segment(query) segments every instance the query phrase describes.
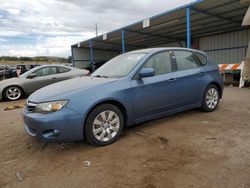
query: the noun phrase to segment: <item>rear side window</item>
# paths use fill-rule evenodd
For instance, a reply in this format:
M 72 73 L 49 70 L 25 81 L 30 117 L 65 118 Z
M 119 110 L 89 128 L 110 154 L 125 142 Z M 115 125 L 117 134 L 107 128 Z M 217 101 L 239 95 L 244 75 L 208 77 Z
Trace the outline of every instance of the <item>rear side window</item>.
M 45 67 L 43 68 L 42 68 L 34 72 L 36 75 L 36 77 L 40 77 L 45 76 L 52 75 L 57 73 L 56 68 L 57 67 Z
M 58 67 L 58 73 L 62 73 L 69 72 L 71 69 L 64 67 Z
M 176 58 L 177 66 L 178 70 L 186 70 L 196 68 L 200 66 L 201 66 L 201 64 L 199 60 L 192 52 L 186 51 L 174 51 L 175 56 Z
M 196 52 L 195 54 L 198 59 L 203 67 L 205 65 L 207 64 L 207 57 L 204 55 L 200 53 L 198 53 Z
M 159 75 L 172 72 L 172 67 L 171 60 L 169 52 L 164 51 L 166 52 L 161 52 L 154 55 L 145 63 L 143 67 L 146 68 L 153 68 L 155 72 L 155 75 Z

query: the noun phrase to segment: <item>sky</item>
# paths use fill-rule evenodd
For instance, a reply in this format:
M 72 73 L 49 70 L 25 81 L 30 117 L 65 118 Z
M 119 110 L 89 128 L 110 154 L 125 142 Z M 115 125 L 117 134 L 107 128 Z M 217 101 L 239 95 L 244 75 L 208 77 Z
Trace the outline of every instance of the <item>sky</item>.
M 95 36 L 95 24 L 97 24 L 99 35 L 157 14 L 191 2 L 192 0 L 125 0 L 114 0 L 110 1 L 106 0 L 0 0 L 0 56 L 27 56 L 31 57 L 38 56 L 50 56 L 67 57 L 71 55 L 70 45 L 90 38 Z

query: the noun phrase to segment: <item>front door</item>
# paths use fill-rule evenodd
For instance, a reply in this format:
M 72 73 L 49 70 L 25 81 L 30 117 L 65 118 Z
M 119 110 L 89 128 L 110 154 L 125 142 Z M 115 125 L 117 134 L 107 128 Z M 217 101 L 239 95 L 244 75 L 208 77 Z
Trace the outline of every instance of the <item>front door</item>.
M 56 67 L 48 66 L 50 67 L 44 67 L 39 69 L 32 73 L 36 75 L 34 78 L 26 78 L 27 80 L 25 84 L 26 91 L 28 91 L 28 93 L 31 93 L 41 88 L 51 84 L 57 82 L 57 71 Z
M 164 113 L 173 110 L 176 106 L 177 102 L 176 85 L 176 74 L 173 69 L 171 58 L 169 51 L 165 51 L 156 54 L 150 57 L 148 61 L 143 65 L 143 68 L 153 68 L 155 72 L 155 76 L 135 79 L 131 81 L 132 95 L 134 113 L 135 119 L 140 120 L 140 119 L 149 117 L 153 115 Z

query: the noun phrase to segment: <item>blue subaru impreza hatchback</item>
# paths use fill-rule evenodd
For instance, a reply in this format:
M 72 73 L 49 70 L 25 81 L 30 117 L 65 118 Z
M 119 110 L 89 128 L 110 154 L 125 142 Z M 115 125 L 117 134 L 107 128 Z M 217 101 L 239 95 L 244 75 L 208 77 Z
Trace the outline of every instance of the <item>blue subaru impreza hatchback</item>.
M 23 115 L 26 131 L 32 136 L 45 141 L 73 141 L 85 139 L 91 144 L 98 146 L 102 146 L 110 144 L 117 140 L 124 128 L 138 123 L 170 114 L 194 108 L 200 108 L 206 112 L 214 111 L 217 107 L 222 96 L 223 90 L 223 80 L 220 74 L 218 66 L 204 52 L 189 49 L 179 48 L 154 48 L 134 51 L 117 56 L 109 61 L 101 67 L 89 77 L 85 77 L 68 80 L 45 87 L 32 94 L 27 100 L 27 105 L 23 111 Z

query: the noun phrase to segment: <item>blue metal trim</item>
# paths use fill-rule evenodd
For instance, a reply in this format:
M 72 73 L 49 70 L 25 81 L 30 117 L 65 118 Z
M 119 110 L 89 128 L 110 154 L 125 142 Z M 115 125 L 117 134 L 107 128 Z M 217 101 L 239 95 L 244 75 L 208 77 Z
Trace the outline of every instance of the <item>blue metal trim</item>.
M 220 51 L 230 50 L 237 49 L 248 48 L 248 46 L 240 46 L 236 47 L 225 48 L 213 49 L 207 50 L 203 50 L 201 51 L 207 52 Z
M 118 46 L 120 47 L 121 45 L 121 43 L 115 43 L 100 41 L 96 40 L 92 40 L 98 43 L 109 44 L 109 45 Z M 134 46 L 135 45 L 131 46 L 127 44 L 126 45 L 127 47 L 131 47 L 144 48 L 144 46 L 138 46 L 136 45 Z
M 157 35 L 149 33 L 145 33 L 140 31 L 127 30 L 127 28 L 125 31 L 138 34 L 139 35 L 147 35 L 148 36 L 161 38 L 168 39 L 172 39 L 173 41 L 173 39 L 178 41 L 179 40 L 181 39 L 177 38 L 172 38 L 167 36 Z
M 124 30 L 121 31 L 122 37 L 122 53 L 125 53 L 125 37 Z
M 187 7 L 186 10 L 186 20 L 187 34 L 187 48 L 191 48 L 191 29 L 190 26 L 191 28 L 191 24 L 190 21 L 191 23 L 190 16 L 190 7 Z
M 105 49 L 99 48 L 93 48 L 93 50 L 101 50 L 115 52 L 120 52 L 120 48 L 119 50 L 112 50 L 106 49 L 106 46 Z M 80 47 L 83 49 L 90 49 L 87 47 Z
M 202 19 L 203 21 L 208 20 L 212 18 L 208 17 L 207 18 L 197 19 L 192 21 L 192 25 L 195 25 L 196 22 L 200 22 Z M 163 34 L 164 33 L 159 33 L 159 32 L 164 31 L 165 34 L 165 32 L 166 28 L 162 28 L 164 29 L 158 29 L 155 31 L 149 32 L 152 34 L 156 33 L 157 35 L 159 34 Z M 242 10 L 242 7 L 241 9 L 237 8 L 239 9 L 235 9 L 228 11 L 220 13 L 223 14 L 221 15 L 226 14 L 231 12 L 235 12 L 239 10 Z M 179 29 L 180 28 L 182 28 L 183 24 L 179 24 L 175 26 L 173 31 L 175 31 Z M 193 14 L 191 10 L 190 15 L 191 19 L 193 15 L 196 15 L 200 13 L 193 11 L 194 12 Z M 221 20 L 217 20 L 217 21 L 208 22 L 207 25 L 209 25 L 209 23 L 214 23 L 221 22 Z M 180 19 L 184 18 L 183 17 L 179 17 L 171 20 L 168 21 L 171 22 L 173 20 Z M 243 16 L 242 15 L 242 14 L 240 15 L 235 15 L 235 17 Z M 155 24 L 153 28 L 158 25 L 161 25 L 159 24 Z M 212 9 L 214 9 L 218 7 L 213 7 Z M 210 9 L 206 9 L 208 10 L 211 10 L 211 8 Z M 243 27 L 247 27 L 245 26 L 240 26 Z M 192 11 L 192 6 L 191 9 Z M 219 7 L 221 6 L 217 6 Z M 185 17 L 184 19 L 186 19 Z M 247 8 L 246 9 L 247 11 Z
M 94 60 L 93 51 L 92 42 L 93 41 L 89 40 L 90 54 L 90 58 L 92 71 L 94 71 Z
M 199 13 L 206 14 L 206 15 L 215 17 L 219 19 L 224 20 L 229 22 L 234 23 L 238 25 L 241 25 L 241 22 L 235 21 L 236 20 L 226 18 L 222 16 L 211 13 L 205 10 L 200 9 L 193 7 L 191 7 L 192 10 Z
M 250 29 L 250 26 L 249 28 L 237 29 L 239 28 L 228 29 L 222 32 L 213 34 L 211 35 L 212 34 L 206 35 L 198 35 L 198 38 L 203 37 L 209 36 L 220 35 L 233 32 L 238 31 L 243 31 L 249 29 Z M 199 32 L 198 34 L 200 34 Z

